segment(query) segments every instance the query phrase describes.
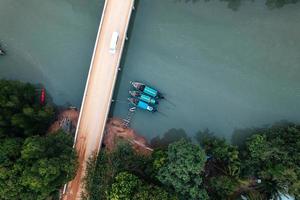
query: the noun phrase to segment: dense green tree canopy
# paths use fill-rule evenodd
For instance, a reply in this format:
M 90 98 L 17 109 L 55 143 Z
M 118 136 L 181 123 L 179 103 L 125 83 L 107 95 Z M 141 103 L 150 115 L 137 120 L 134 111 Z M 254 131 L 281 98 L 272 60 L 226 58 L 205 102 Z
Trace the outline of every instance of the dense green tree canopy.
M 85 188 L 87 193 L 82 195 L 84 199 L 96 200 L 101 199 L 99 200 L 106 199 L 109 192 L 112 184 L 114 180 L 118 173 L 125 171 L 129 171 L 137 175 L 145 176 L 144 171 L 145 173 L 148 163 L 148 158 L 139 155 L 135 153 L 129 144 L 125 142 L 119 142 L 115 150 L 111 152 L 105 150 L 101 150 L 97 158 L 91 158 L 88 167 L 87 173 L 85 179 Z
M 76 166 L 76 154 L 72 147 L 73 141 L 72 137 L 63 132 L 54 133 L 50 135 L 46 135 L 46 131 L 54 116 L 54 107 L 50 105 L 40 105 L 36 89 L 33 85 L 15 81 L 0 80 L 0 199 L 17 200 L 31 200 L 33 199 L 42 200 L 46 199 L 54 193 L 57 193 L 58 189 L 65 183 L 74 177 Z
M 243 155 L 244 162 L 243 173 L 246 176 L 254 176 L 262 180 L 262 182 L 259 186 L 260 191 L 268 198 L 275 198 L 283 194 L 291 194 L 298 198 L 300 198 L 300 145 L 300 127 L 294 124 L 288 123 L 286 124 L 276 124 L 270 128 L 267 128 L 252 136 L 248 140 L 246 144 L 246 149 Z
M 115 180 L 111 187 L 111 189 L 108 196 L 108 199 L 113 200 L 133 200 L 131 199 L 138 200 L 175 200 L 178 199 L 174 196 L 175 197 L 170 197 L 170 196 L 167 192 L 160 188 L 156 186 L 151 185 L 144 182 L 136 176 L 130 173 L 126 172 L 120 172 L 115 178 Z
M 49 105 L 41 106 L 38 101 L 37 94 L 33 85 L 15 81 L 0 80 L 0 138 L 7 137 L 25 137 L 30 136 L 36 134 L 44 134 L 54 116 L 54 111 L 53 107 Z
M 270 127 L 247 129 L 247 138 L 237 147 L 220 138 L 215 137 L 208 130 L 198 133 L 196 138 L 201 145 L 196 145 L 184 139 L 167 144 L 167 148 L 159 146 L 148 158 L 137 155 L 128 144 L 120 146 L 112 152 L 101 151 L 93 172 L 88 174 L 90 178 L 90 199 L 135 199 L 140 200 L 177 199 L 196 199 L 229 200 L 240 199 L 242 194 L 250 199 L 256 199 L 260 200 L 276 198 L 283 194 L 291 195 L 299 200 L 300 182 L 300 166 L 299 162 L 300 144 L 300 126 L 290 123 L 280 123 Z M 8 153 L 7 157 L 16 155 Z M 172 140 L 166 139 L 167 143 Z
M 64 132 L 59 132 L 46 136 L 33 136 L 24 140 L 20 139 L 15 139 L 9 138 L 0 140 L 0 199 L 19 200 L 19 199 L 26 200 L 38 199 L 43 200 L 53 193 L 57 191 L 63 184 L 72 179 L 75 174 L 76 166 L 76 154 L 72 147 L 72 138 Z
M 133 197 L 133 199 L 138 200 L 178 200 L 177 196 L 176 195 L 172 195 L 168 193 L 160 187 L 147 184 L 144 183 L 137 191 Z
M 189 199 L 208 199 L 206 191 L 202 188 L 202 180 L 201 175 L 203 172 L 206 159 L 206 156 L 204 152 L 200 147 L 189 142 L 185 140 L 180 140 L 180 141 L 170 144 L 167 151 L 167 159 L 165 163 L 159 170 L 157 176 L 158 180 L 163 184 L 172 189 L 179 194 L 184 198 Z
M 210 157 L 209 161 L 211 165 L 210 166 L 214 167 L 214 172 L 218 171 L 218 174 L 226 175 L 228 176 L 235 177 L 239 175 L 240 169 L 240 165 L 239 152 L 237 147 L 232 145 L 228 144 L 225 139 L 221 139 L 214 136 L 211 133 L 207 132 L 200 132 L 196 135 L 202 134 L 202 137 L 197 136 L 197 139 L 201 145 L 205 150 L 206 154 Z
M 206 164 L 205 172 L 206 174 L 205 179 L 205 183 L 210 199 L 217 200 L 222 199 L 226 199 L 235 192 L 239 185 L 240 163 L 238 148 L 234 146 L 227 143 L 225 139 L 221 139 L 216 137 L 211 133 L 207 130 L 203 131 L 199 131 L 196 135 L 196 138 L 205 151 L 208 156 L 208 160 Z
M 291 195 L 299 199 L 300 183 L 300 164 L 299 160 L 300 146 L 300 126 L 290 123 L 282 122 L 277 123 L 270 127 L 246 129 L 246 136 L 248 139 L 242 139 L 239 144 L 239 148 L 229 144 L 223 139 L 218 138 L 212 135 L 208 130 L 198 133 L 196 138 L 204 148 L 209 158 L 207 162 L 205 170 L 206 174 L 205 179 L 205 185 L 209 193 L 210 199 L 237 199 L 239 195 L 243 194 L 254 199 L 274 199 L 279 198 L 282 194 Z M 245 130 L 239 130 L 239 133 L 243 133 Z
M 217 199 L 215 200 L 222 199 L 228 199 L 229 196 L 232 195 L 237 188 L 238 186 L 238 182 L 234 179 L 228 176 L 223 176 L 222 175 L 218 176 L 210 177 L 208 185 L 209 183 L 211 193 L 209 193 L 209 195 L 211 198 L 212 199 Z
M 111 189 L 108 196 L 108 199 L 113 200 L 131 200 L 135 192 L 142 183 L 137 176 L 134 175 L 127 172 L 120 172 L 115 178 L 115 182 L 112 184 Z
M 151 173 L 156 170 L 148 170 L 152 165 L 152 159 L 136 154 L 128 143 L 121 142 L 113 152 L 107 152 L 106 150 L 102 150 L 99 154 L 97 160 L 93 158 L 89 161 L 87 172 L 85 179 L 85 188 L 87 193 L 82 195 L 83 199 L 97 200 L 108 199 L 124 199 L 147 200 L 173 200 L 177 199 L 155 184 L 155 182 L 151 178 Z

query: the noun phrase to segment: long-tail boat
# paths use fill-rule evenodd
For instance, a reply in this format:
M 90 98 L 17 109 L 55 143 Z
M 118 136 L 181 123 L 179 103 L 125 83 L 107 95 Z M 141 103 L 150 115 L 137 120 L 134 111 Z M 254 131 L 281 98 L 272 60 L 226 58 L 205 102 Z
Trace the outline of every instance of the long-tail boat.
M 143 109 L 141 110 L 146 110 L 150 112 L 155 112 L 157 111 L 156 108 L 151 106 L 147 103 L 139 100 L 140 99 L 132 98 L 128 98 L 128 99 L 130 103 L 138 108 Z
M 162 99 L 164 98 L 162 94 L 159 91 L 144 84 L 139 82 L 132 81 L 130 82 L 133 87 L 138 90 L 150 96 L 158 99 Z
M 154 98 L 142 93 L 141 91 L 129 91 L 129 94 L 133 97 L 135 97 L 139 99 L 140 100 L 153 105 L 158 104 L 158 103 L 157 99 Z
M 46 96 L 45 88 L 42 88 L 40 95 L 40 104 L 43 105 L 45 104 L 45 100 Z

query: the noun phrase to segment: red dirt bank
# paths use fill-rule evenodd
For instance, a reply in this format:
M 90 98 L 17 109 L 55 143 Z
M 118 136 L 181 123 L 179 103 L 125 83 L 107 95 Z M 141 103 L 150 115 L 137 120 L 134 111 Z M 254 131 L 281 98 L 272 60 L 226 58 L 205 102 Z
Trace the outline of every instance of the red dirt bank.
M 116 144 L 117 139 L 123 139 L 131 143 L 132 147 L 139 153 L 146 155 L 149 155 L 153 151 L 149 146 L 145 138 L 137 134 L 133 129 L 126 127 L 123 125 L 123 121 L 121 119 L 113 118 L 112 118 L 107 121 L 106 127 L 106 131 L 104 136 L 103 143 L 104 144 L 106 149 L 110 151 L 114 149 Z
M 105 134 L 103 140 L 104 145 L 107 150 L 112 151 L 115 147 L 118 139 L 122 139 L 128 141 L 137 152 L 143 154 L 143 155 L 147 155 L 151 154 L 152 150 L 147 142 L 145 138 L 139 135 L 132 129 L 124 126 L 123 122 L 121 119 L 113 118 L 109 118 L 106 125 Z M 72 123 L 73 128 L 75 129 L 77 125 L 78 121 L 79 113 L 80 112 L 75 109 L 67 109 L 59 113 L 57 121 L 54 122 L 50 127 L 48 131 L 50 133 L 54 132 L 60 129 L 64 119 L 69 119 Z

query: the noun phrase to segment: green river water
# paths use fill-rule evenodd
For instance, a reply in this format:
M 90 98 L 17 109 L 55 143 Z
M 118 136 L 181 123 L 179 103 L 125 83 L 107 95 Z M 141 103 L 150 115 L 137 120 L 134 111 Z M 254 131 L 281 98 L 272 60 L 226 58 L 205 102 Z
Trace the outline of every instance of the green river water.
M 159 113 L 153 114 L 137 110 L 132 121 L 132 127 L 148 138 L 162 134 L 170 128 L 183 128 L 190 134 L 194 134 L 197 130 L 208 128 L 219 135 L 229 138 L 234 130 L 267 124 L 283 119 L 300 122 L 300 4 L 286 6 L 280 9 L 268 10 L 262 1 L 246 2 L 236 11 L 227 8 L 226 3 L 218 1 L 205 2 L 201 1 L 195 3 L 175 0 L 139 0 L 131 24 L 129 37 L 122 63 L 122 67 L 114 97 L 120 101 L 113 105 L 111 114 L 120 117 L 126 117 L 128 106 L 125 102 L 128 96 L 129 80 L 143 81 L 155 87 L 165 94 L 166 98 L 158 107 Z M 0 41 L 9 54 L 0 58 L 0 77 L 42 83 L 47 87 L 55 103 L 62 105 L 69 103 L 80 107 L 81 100 L 101 13 L 103 1 L 65 0 L 0 0 Z

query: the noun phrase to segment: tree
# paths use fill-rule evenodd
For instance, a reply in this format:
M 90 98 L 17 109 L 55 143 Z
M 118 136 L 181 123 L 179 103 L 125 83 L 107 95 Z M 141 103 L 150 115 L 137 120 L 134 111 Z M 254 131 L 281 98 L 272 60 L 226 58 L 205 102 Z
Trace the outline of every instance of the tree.
M 5 139 L 0 139 L 0 164 L 5 167 L 7 166 L 11 166 L 20 156 L 21 149 L 23 140 L 20 138 L 9 138 Z
M 159 170 L 157 176 L 158 180 L 163 184 L 173 190 L 181 196 L 185 198 L 192 199 L 209 199 L 205 190 L 202 186 L 202 175 L 204 168 L 206 157 L 204 151 L 200 147 L 193 144 L 185 140 L 180 140 L 169 145 L 167 152 L 167 160 L 163 166 Z
M 154 186 L 143 181 L 141 179 L 134 175 L 128 172 L 120 172 L 115 178 L 115 182 L 113 183 L 109 192 L 108 199 L 113 200 L 132 200 L 130 199 L 139 200 L 174 200 L 178 199 L 175 196 L 171 197 L 167 192 L 160 188 L 156 186 Z
M 196 135 L 196 139 L 205 150 L 205 151 L 208 156 L 208 160 L 206 164 L 205 171 L 206 175 L 205 180 L 205 184 L 209 193 L 210 199 L 229 199 L 229 197 L 239 186 L 240 163 L 239 154 L 237 147 L 232 145 L 228 144 L 225 139 L 220 139 L 213 135 L 208 129 L 204 131 L 199 131 Z
M 137 176 L 131 174 L 127 172 L 121 172 L 115 177 L 115 181 L 112 185 L 110 192 L 109 191 L 108 199 L 115 200 L 130 200 L 133 198 L 132 197 L 137 189 L 142 183 Z
M 6 139 L 2 139 L 0 144 L 2 147 L 0 151 L 1 155 L 0 170 L 0 199 L 18 200 L 21 199 L 27 200 L 36 199 L 44 200 L 59 189 L 62 185 L 72 179 L 75 175 L 77 158 L 74 150 L 72 147 L 72 137 L 61 131 L 47 136 L 33 136 L 24 140 L 8 138 Z
M 75 152 L 72 147 L 73 141 L 72 137 L 63 132 L 59 132 L 49 135 L 44 136 L 54 116 L 54 108 L 50 105 L 40 106 L 36 92 L 36 88 L 31 84 L 14 81 L 0 80 L 0 199 L 19 200 L 39 199 L 43 200 L 56 193 L 63 184 L 72 179 L 75 174 L 77 160 Z
M 161 188 L 160 187 L 144 183 L 138 190 L 135 194 L 132 199 L 137 200 L 178 200 L 178 199 L 175 195 L 171 195 Z
M 220 175 L 222 176 L 216 176 L 209 179 L 209 186 L 211 190 L 210 195 L 211 199 L 217 199 L 215 200 L 222 199 L 228 199 L 229 196 L 236 190 L 239 185 L 238 182 L 230 177 Z
M 20 137 L 24 138 L 36 134 L 44 134 L 46 131 L 54 116 L 54 109 L 51 105 L 41 106 L 38 101 L 34 86 L 28 83 L 23 83 L 18 81 L 14 81 L 0 80 L 0 138 L 9 137 Z
M 240 170 L 240 165 L 239 152 L 236 146 L 230 145 L 224 140 L 226 139 L 221 139 L 214 136 L 208 131 L 204 131 L 206 132 L 198 132 L 196 136 L 198 136 L 196 138 L 200 144 L 205 150 L 206 154 L 210 157 L 209 161 L 209 165 L 211 166 L 208 173 L 211 174 L 219 174 L 234 177 L 238 177 Z
M 101 199 L 107 199 L 107 195 L 108 195 L 115 178 L 120 172 L 126 171 L 140 176 L 146 179 L 151 179 L 145 173 L 150 165 L 150 158 L 149 158 L 136 154 L 132 148 L 128 143 L 124 142 L 118 142 L 118 144 L 114 150 L 111 153 L 104 149 L 98 155 L 97 159 L 91 158 L 88 164 L 87 168 L 87 172 L 85 176 L 85 187 L 86 193 L 82 195 L 83 199 L 88 199 L 92 200 Z
M 300 166 L 299 162 L 300 148 L 300 126 L 290 123 L 278 123 L 269 128 L 262 130 L 249 138 L 246 144 L 246 149 L 243 153 L 243 176 L 253 176 L 262 180 L 261 184 L 258 185 L 259 190 L 265 195 L 265 198 L 276 198 L 282 194 L 289 194 L 295 196 L 296 198 L 300 198 L 299 188 L 300 182 Z
M 167 156 L 168 156 L 166 152 L 167 151 L 161 150 L 154 150 L 154 152 L 152 154 L 152 168 L 155 172 L 159 171 L 160 168 L 163 167 L 167 160 Z
M 189 140 L 189 139 L 186 133 L 183 129 L 177 129 L 173 128 L 164 133 L 163 137 L 158 136 L 153 138 L 151 141 L 151 146 L 154 148 L 166 149 L 168 146 L 170 144 L 174 142 L 178 141 L 182 139 Z

